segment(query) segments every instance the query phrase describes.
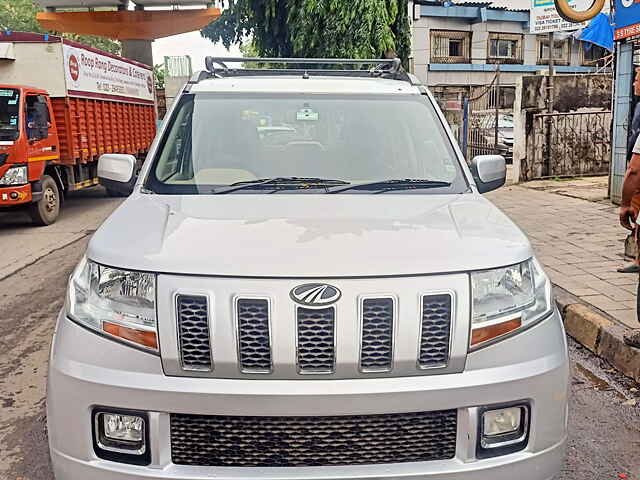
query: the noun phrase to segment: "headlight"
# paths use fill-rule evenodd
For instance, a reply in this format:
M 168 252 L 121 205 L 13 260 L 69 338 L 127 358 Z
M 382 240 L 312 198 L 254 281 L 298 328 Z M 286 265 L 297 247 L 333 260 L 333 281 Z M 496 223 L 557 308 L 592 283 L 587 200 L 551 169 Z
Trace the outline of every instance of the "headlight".
M 27 168 L 26 164 L 21 166 L 14 166 L 8 169 L 2 177 L 0 177 L 0 185 L 24 185 L 28 183 L 28 177 Z
M 506 335 L 518 330 L 527 328 L 546 317 L 552 312 L 551 291 L 551 285 L 548 278 L 537 261 L 533 259 L 520 264 L 488 271 L 472 272 L 471 278 L 473 302 L 472 315 L 472 332 L 469 349 L 474 350 Z
M 94 330 L 153 352 L 158 352 L 156 311 L 155 304 L 155 275 L 148 273 L 127 271 L 101 266 L 83 258 L 70 278 L 67 305 L 67 314 L 74 321 Z

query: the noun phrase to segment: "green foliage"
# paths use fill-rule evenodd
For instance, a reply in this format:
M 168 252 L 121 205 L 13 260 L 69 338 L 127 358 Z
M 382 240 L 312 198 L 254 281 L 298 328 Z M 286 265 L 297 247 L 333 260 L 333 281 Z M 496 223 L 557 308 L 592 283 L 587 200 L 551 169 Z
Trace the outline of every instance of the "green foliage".
M 156 64 L 153 69 L 154 79 L 156 89 L 165 89 L 165 82 L 166 72 L 164 64 Z
M 228 7 L 219 19 L 203 29 L 201 34 L 215 42 L 221 41 L 227 48 L 232 44 L 239 44 L 251 36 L 253 49 L 261 56 L 284 57 L 365 58 L 398 55 L 406 65 L 410 52 L 410 37 L 408 13 L 408 0 L 228 0 L 222 5 Z
M 48 33 L 42 29 L 36 19 L 36 13 L 43 10 L 31 0 L 0 0 L 0 29 L 5 30 L 44 33 Z M 118 54 L 122 51 L 119 42 L 104 38 L 92 36 L 71 34 L 62 34 L 66 38 L 96 48 L 112 53 Z

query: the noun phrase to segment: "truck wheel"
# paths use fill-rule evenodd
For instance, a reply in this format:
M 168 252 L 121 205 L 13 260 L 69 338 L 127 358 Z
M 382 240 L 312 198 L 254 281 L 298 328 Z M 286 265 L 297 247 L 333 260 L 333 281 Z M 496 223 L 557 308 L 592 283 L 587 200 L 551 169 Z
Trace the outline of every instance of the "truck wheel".
M 59 214 L 60 206 L 60 198 L 58 186 L 51 176 L 45 175 L 42 178 L 42 187 L 43 197 L 36 203 L 32 203 L 29 207 L 29 213 L 32 219 L 34 225 L 43 226 L 49 225 L 55 222 Z

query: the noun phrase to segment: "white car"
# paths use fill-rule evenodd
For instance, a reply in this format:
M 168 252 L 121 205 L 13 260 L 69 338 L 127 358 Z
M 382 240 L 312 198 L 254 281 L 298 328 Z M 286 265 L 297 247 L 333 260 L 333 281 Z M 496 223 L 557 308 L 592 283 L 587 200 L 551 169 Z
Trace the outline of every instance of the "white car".
M 132 156 L 109 154 L 99 160 L 99 177 L 110 189 L 134 192 L 100 227 L 70 280 L 66 305 L 58 317 L 48 375 L 47 415 L 51 457 L 57 480 L 204 480 L 383 479 L 550 480 L 562 469 L 567 435 L 568 356 L 562 320 L 552 299 L 551 286 L 524 234 L 481 194 L 505 184 L 505 161 L 501 156 L 477 157 L 468 168 L 431 93 L 395 61 L 365 60 L 348 62 L 371 68 L 330 71 L 310 68 L 311 59 L 297 69 L 259 72 L 225 68 L 233 60 L 207 59 L 208 71 L 195 76 L 175 102 L 136 180 Z M 286 131 L 287 142 L 265 141 L 264 127 Z M 294 64 L 300 60 L 270 60 Z

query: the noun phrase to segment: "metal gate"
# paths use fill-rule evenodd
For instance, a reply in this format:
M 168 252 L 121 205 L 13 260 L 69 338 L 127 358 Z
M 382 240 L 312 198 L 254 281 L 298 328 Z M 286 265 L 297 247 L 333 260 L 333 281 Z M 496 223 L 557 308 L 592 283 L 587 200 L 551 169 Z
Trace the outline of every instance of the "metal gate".
M 505 156 L 508 161 L 512 158 L 513 150 L 513 132 L 505 138 L 504 133 L 504 124 L 505 116 L 512 113 L 512 105 L 505 105 L 504 93 L 499 84 L 499 75 L 497 75 L 489 86 L 476 87 L 472 89 L 470 98 L 464 100 L 464 115 L 462 139 L 462 148 L 468 162 L 478 155 L 488 155 L 497 154 Z
M 611 111 L 591 111 L 593 112 L 547 113 L 533 115 L 533 141 L 528 145 L 526 158 L 523 162 L 521 175 L 526 180 L 551 177 L 595 175 L 607 174 L 609 172 L 611 156 Z

